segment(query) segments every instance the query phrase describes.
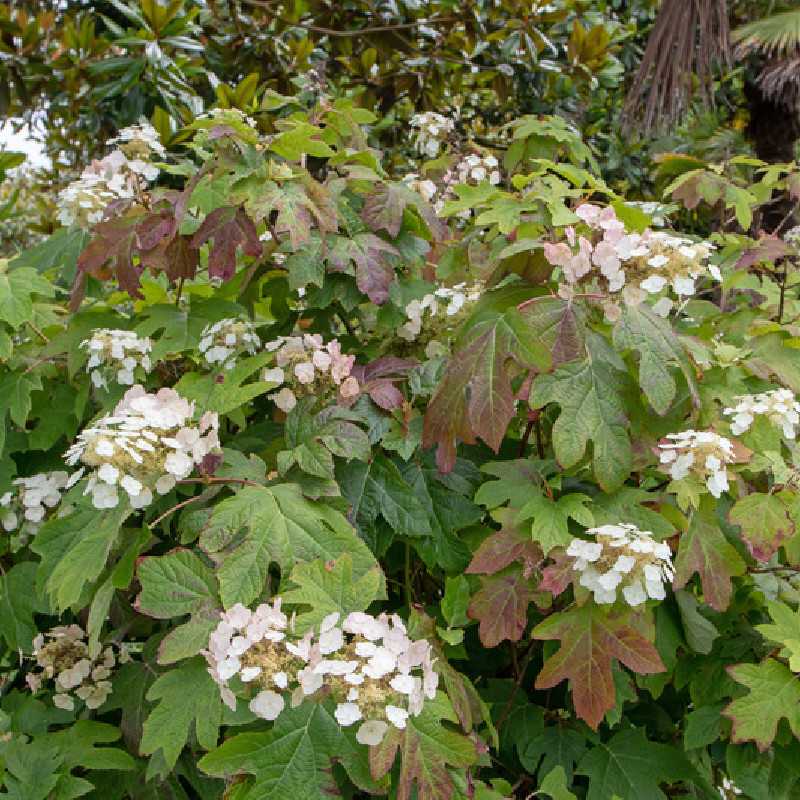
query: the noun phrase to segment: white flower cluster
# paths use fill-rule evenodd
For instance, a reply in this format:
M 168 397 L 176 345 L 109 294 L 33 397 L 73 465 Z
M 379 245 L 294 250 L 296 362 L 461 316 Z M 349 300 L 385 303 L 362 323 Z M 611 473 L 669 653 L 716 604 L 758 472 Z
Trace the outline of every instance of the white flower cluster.
M 48 510 L 56 507 L 61 501 L 62 493 L 72 487 L 82 477 L 82 469 L 70 475 L 64 471 L 56 471 L 39 473 L 29 477 L 15 479 L 12 484 L 19 489 L 4 493 L 0 498 L 0 524 L 6 532 L 11 533 L 19 528 L 27 535 L 35 534 L 40 524 L 44 519 Z
M 74 711 L 76 697 L 84 702 L 87 708 L 95 709 L 101 706 L 112 692 L 111 674 L 115 665 L 129 660 L 128 648 L 121 644 L 116 653 L 113 645 L 108 645 L 95 657 L 91 656 L 84 631 L 78 624 L 54 627 L 45 634 L 40 634 L 33 640 L 34 656 L 40 671 L 27 673 L 26 680 L 30 690 L 36 693 L 46 680 L 54 680 L 55 686 L 53 702 L 56 707 Z
M 674 574 L 670 549 L 667 544 L 654 541 L 652 533 L 640 530 L 632 524 L 616 524 L 589 529 L 586 533 L 594 536 L 595 542 L 574 538 L 565 553 L 574 558 L 573 569 L 580 573 L 579 584 L 592 591 L 596 603 L 606 604 L 615 603 L 620 587 L 625 601 L 629 606 L 637 606 L 649 599 L 663 600 L 666 596 L 664 583 L 671 584 Z
M 591 238 L 578 233 L 572 225 L 565 228 L 566 242 L 544 244 L 544 255 L 551 264 L 561 267 L 568 285 L 573 285 L 584 279 L 598 279 L 610 294 L 622 292 L 623 300 L 629 305 L 637 305 L 650 295 L 659 295 L 670 286 L 679 299 L 696 293 L 696 280 L 703 275 L 722 280 L 718 267 L 707 263 L 714 248 L 712 244 L 696 242 L 667 232 L 647 230 L 643 233 L 626 233 L 624 223 L 618 219 L 613 208 L 584 203 L 576 208 L 575 213 L 588 228 Z M 653 307 L 656 312 L 666 317 L 673 305 L 672 299 L 663 295 Z
M 340 397 L 346 400 L 358 396 L 360 389 L 357 379 L 350 374 L 355 361 L 355 356 L 342 354 L 340 342 L 335 339 L 325 344 L 320 334 L 305 334 L 301 336 L 280 337 L 264 345 L 266 350 L 276 352 L 276 367 L 263 370 L 261 380 L 285 386 L 269 397 L 286 413 L 296 406 L 298 395 L 312 395 L 322 398 L 333 385 L 337 387 Z
M 219 447 L 217 414 L 204 413 L 196 426 L 190 425 L 195 405 L 180 397 L 173 389 L 163 388 L 149 395 L 140 384 L 128 390 L 112 414 L 102 418 L 92 426 L 83 430 L 65 455 L 66 464 L 73 465 L 80 462 L 95 469 L 90 474 L 85 493 L 91 493 L 95 508 L 114 508 L 120 503 L 118 488 L 124 489 L 133 508 L 143 508 L 153 501 L 153 489 L 160 494 L 168 493 L 179 480 L 187 477 L 204 458 Z
M 416 341 L 422 334 L 424 325 L 426 332 L 432 337 L 426 346 L 426 355 L 430 358 L 440 355 L 444 345 L 436 341 L 435 337 L 439 337 L 451 327 L 455 317 L 461 313 L 463 309 L 470 307 L 480 299 L 483 289 L 481 283 L 468 286 L 465 282 L 451 287 L 439 287 L 432 293 L 426 294 L 423 298 L 410 301 L 405 307 L 407 321 L 398 328 L 398 335 L 405 340 L 411 342 Z
M 72 182 L 59 193 L 58 200 L 59 211 L 58 219 L 65 226 L 75 225 L 86 228 L 102 220 L 105 209 L 112 201 L 132 199 L 143 186 L 142 181 L 153 181 L 159 176 L 159 168 L 148 160 L 151 154 L 162 156 L 164 152 L 154 128 L 144 121 L 138 125 L 123 129 L 113 142 L 119 142 L 121 146 L 102 159 L 93 161 L 82 173 L 78 179 Z
M 736 398 L 737 404 L 733 407 L 722 410 L 724 415 L 733 417 L 731 424 L 731 430 L 734 435 L 739 435 L 747 431 L 753 423 L 755 415 L 765 415 L 769 421 L 781 429 L 785 437 L 791 440 L 795 439 L 797 426 L 800 421 L 800 406 L 793 392 L 788 389 L 782 388 L 754 395 L 740 396 Z
M 422 179 L 418 173 L 408 173 L 403 178 L 403 183 L 414 191 L 421 195 L 429 203 L 433 202 L 438 190 L 437 184 L 432 179 Z
M 431 645 L 425 640 L 411 640 L 401 619 L 396 615 L 374 616 L 359 612 L 350 613 L 342 622 L 337 612 L 323 619 L 318 631 L 309 631 L 301 638 L 292 633 L 293 624 L 281 610 L 281 601 L 278 597 L 273 604 L 261 604 L 253 612 L 240 604 L 221 614 L 221 622 L 211 635 L 206 655 L 210 674 L 220 686 L 223 700 L 232 710 L 236 707 L 235 693 L 228 684 L 235 679 L 235 689 L 248 688 L 250 711 L 264 719 L 275 720 L 287 705 L 284 693 L 288 692 L 292 707 L 325 688 L 337 702 L 335 718 L 343 728 L 361 722 L 356 738 L 362 744 L 375 745 L 381 742 L 390 725 L 404 729 L 408 718 L 421 712 L 425 698 L 435 698 L 439 677 L 434 671 Z
M 147 337 L 138 337 L 133 331 L 113 329 L 94 329 L 91 334 L 90 338 L 81 342 L 80 347 L 87 350 L 90 354 L 86 368 L 90 375 L 93 385 L 99 388 L 107 388 L 108 380 L 111 376 L 120 385 L 133 385 L 135 378 L 134 372 L 138 366 L 147 374 L 152 366 L 149 354 L 152 349 L 152 341 Z
M 800 225 L 793 227 L 789 229 L 783 234 L 783 238 L 788 244 L 796 246 L 800 246 Z
M 743 792 L 731 779 L 726 776 L 722 776 L 721 784 L 717 786 L 718 791 L 722 800 L 732 800 L 737 797 L 742 796 Z
M 260 339 L 253 326 L 248 320 L 241 318 L 227 318 L 205 326 L 202 332 L 199 348 L 209 366 L 213 367 L 217 365 L 226 370 L 232 369 L 235 365 L 238 358 L 245 353 L 254 356 L 261 344 Z
M 492 185 L 498 185 L 502 180 L 498 159 L 493 155 L 482 156 L 476 153 L 472 153 L 463 157 L 453 168 L 454 178 L 451 182 L 474 185 L 487 181 Z
M 647 201 L 626 201 L 625 205 L 639 210 L 651 217 L 652 223 L 655 227 L 664 227 L 667 222 L 668 208 L 657 202 Z
M 734 461 L 734 448 L 730 440 L 711 431 L 700 431 L 688 430 L 675 434 L 670 434 L 659 443 L 661 465 L 669 465 L 668 471 L 673 480 L 681 480 L 691 473 L 706 483 L 708 491 L 718 499 L 729 487 L 726 465 Z
M 435 158 L 438 154 L 444 141 L 455 128 L 454 120 L 435 112 L 427 112 L 419 114 L 415 114 L 410 121 L 412 127 L 419 129 L 415 144 L 419 153 L 429 158 Z

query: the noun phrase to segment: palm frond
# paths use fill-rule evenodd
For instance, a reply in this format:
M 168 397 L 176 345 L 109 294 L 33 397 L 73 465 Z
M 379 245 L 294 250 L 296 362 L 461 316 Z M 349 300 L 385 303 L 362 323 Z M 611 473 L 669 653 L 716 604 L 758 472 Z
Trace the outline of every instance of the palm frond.
M 767 64 L 762 70 L 758 78 L 758 84 L 765 95 L 773 100 L 781 103 L 789 108 L 800 108 L 800 53 L 792 57 L 780 59 Z
M 732 38 L 736 45 L 737 56 L 742 57 L 752 53 L 757 53 L 770 57 L 789 54 L 800 49 L 800 8 L 776 14 L 747 24 L 734 31 Z

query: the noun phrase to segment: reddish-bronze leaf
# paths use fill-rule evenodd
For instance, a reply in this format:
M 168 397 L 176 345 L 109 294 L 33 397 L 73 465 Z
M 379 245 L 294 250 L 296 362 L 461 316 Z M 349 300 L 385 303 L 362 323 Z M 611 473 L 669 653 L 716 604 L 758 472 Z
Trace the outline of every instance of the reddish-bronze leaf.
M 544 569 L 542 573 L 542 579 L 538 588 L 541 590 L 550 592 L 555 597 L 564 592 L 571 582 L 575 574 L 574 567 L 574 559 L 567 557 L 563 551 L 557 551 L 554 556 L 555 562 Z
M 88 274 L 100 280 L 107 280 L 114 274 L 120 287 L 130 295 L 137 298 L 142 296 L 139 290 L 141 267 L 134 265 L 133 260 L 137 244 L 137 227 L 143 220 L 144 212 L 140 210 L 132 210 L 125 214 L 100 223 L 94 227 L 92 240 L 79 256 L 77 264 L 79 272 Z
M 515 566 L 502 573 L 483 578 L 481 589 L 473 596 L 468 609 L 468 617 L 479 621 L 479 636 L 485 647 L 494 647 L 504 640 L 517 641 L 521 638 L 527 623 L 527 609 L 533 597 L 533 591 L 530 580 L 524 577 L 521 567 Z
M 726 539 L 717 522 L 714 502 L 707 497 L 698 511 L 693 512 L 688 531 L 681 535 L 675 565 L 675 573 L 674 588 L 682 589 L 696 572 L 700 575 L 705 601 L 717 611 L 724 611 L 728 606 L 732 592 L 732 577 L 743 574 L 745 570 L 745 564 L 735 549 Z
M 467 574 L 494 574 L 504 569 L 514 562 L 520 562 L 527 577 L 543 558 L 541 550 L 537 544 L 531 540 L 530 532 L 524 533 L 513 526 L 505 526 L 502 530 L 487 537 L 481 544 L 473 556 L 472 560 L 466 570 Z
M 447 225 L 440 219 L 431 205 L 416 191 L 402 184 L 391 184 L 381 183 L 376 186 L 366 198 L 361 218 L 374 231 L 385 230 L 392 238 L 397 237 L 402 226 L 404 210 L 408 207 L 414 208 L 427 225 L 434 240 L 442 240 L 448 233 Z
M 736 268 L 748 268 L 762 262 L 774 262 L 794 251 L 780 238 L 776 236 L 766 235 L 757 241 L 755 245 L 745 250 L 736 263 Z
M 354 365 L 351 373 L 358 381 L 362 393 L 368 394 L 375 403 L 382 408 L 389 410 L 401 407 L 404 401 L 404 396 L 394 384 L 405 379 L 408 373 L 418 362 L 406 359 L 402 359 L 392 356 L 387 356 L 378 359 L 366 365 Z
M 614 707 L 616 698 L 612 668 L 613 661 L 617 660 L 638 674 L 652 674 L 664 671 L 665 667 L 654 645 L 655 628 L 646 611 L 636 611 L 630 608 L 604 607 L 588 602 L 582 606 L 575 605 L 549 617 L 533 630 L 534 638 L 544 640 L 560 640 L 561 648 L 546 661 L 536 680 L 536 689 L 549 689 L 564 680 L 570 680 L 576 714 L 596 730 L 606 713 Z
M 191 246 L 198 250 L 205 242 L 213 240 L 208 261 L 209 276 L 228 280 L 234 275 L 236 267 L 236 251 L 240 246 L 245 254 L 255 257 L 261 256 L 262 247 L 254 224 L 241 207 L 225 206 L 213 211 L 207 216 L 192 238 Z
M 427 447 L 437 444 L 437 463 L 441 471 L 449 472 L 455 463 L 456 445 L 459 440 L 472 444 L 478 436 L 497 453 L 516 408 L 511 379 L 514 373 L 549 369 L 551 365 L 550 346 L 543 336 L 540 323 L 547 322 L 536 312 L 522 312 L 516 307 L 529 297 L 529 293 L 518 290 L 501 290 L 485 298 L 479 310 L 469 323 L 452 357 L 442 380 L 430 403 L 424 420 L 423 445 Z
M 372 233 L 358 233 L 351 238 L 341 237 L 336 238 L 329 254 L 329 262 L 334 271 L 346 271 L 351 261 L 355 266 L 356 283 L 360 291 L 367 295 L 371 301 L 379 305 L 385 303 L 389 296 L 389 288 L 395 277 L 394 268 L 388 260 L 388 256 L 400 256 L 399 252 L 394 246 Z

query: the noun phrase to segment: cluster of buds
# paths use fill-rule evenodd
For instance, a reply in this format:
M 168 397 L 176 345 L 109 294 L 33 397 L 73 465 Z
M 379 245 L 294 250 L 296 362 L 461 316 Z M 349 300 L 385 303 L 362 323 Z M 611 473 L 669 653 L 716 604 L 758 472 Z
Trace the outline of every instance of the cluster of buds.
M 358 395 L 360 391 L 357 379 L 350 374 L 355 362 L 355 356 L 342 354 L 340 343 L 335 339 L 325 344 L 319 334 L 305 334 L 301 336 L 280 337 L 264 345 L 267 350 L 276 353 L 276 367 L 263 370 L 262 379 L 283 388 L 269 396 L 281 410 L 288 413 L 295 407 L 299 396 L 309 396 L 324 397 L 332 385 L 338 387 L 338 394 L 342 400 L 350 400 Z
M 53 702 L 56 707 L 67 710 L 75 710 L 75 697 L 83 701 L 88 709 L 95 709 L 101 706 L 112 692 L 111 674 L 117 663 L 124 663 L 129 660 L 128 648 L 121 644 L 116 653 L 113 645 L 108 645 L 93 657 L 90 651 L 85 632 L 78 624 L 54 627 L 45 634 L 39 634 L 33 641 L 33 655 L 40 670 L 27 673 L 26 680 L 31 691 L 37 692 L 45 681 L 53 680 L 55 685 Z
M 221 622 L 211 635 L 206 655 L 210 674 L 220 686 L 223 700 L 232 710 L 236 707 L 234 688 L 250 696 L 249 709 L 266 720 L 275 720 L 285 708 L 287 694 L 293 707 L 316 693 L 330 695 L 337 703 L 334 717 L 343 728 L 360 722 L 356 737 L 361 744 L 378 745 L 391 725 L 399 729 L 405 729 L 408 718 L 421 712 L 425 699 L 435 697 L 439 675 L 434 671 L 431 645 L 426 640 L 411 640 L 399 616 L 382 614 L 377 617 L 361 612 L 350 613 L 342 622 L 337 612 L 323 619 L 317 631 L 309 631 L 302 637 L 295 635 L 278 597 L 272 605 L 262 603 L 254 612 L 239 604 L 221 615 Z
M 756 415 L 764 415 L 773 424 L 780 428 L 787 439 L 795 440 L 797 426 L 800 421 L 800 406 L 793 392 L 788 389 L 783 388 L 754 395 L 740 396 L 736 398 L 736 405 L 731 408 L 725 408 L 722 414 L 732 417 L 731 430 L 734 435 L 739 435 L 746 432 L 752 424 Z
M 426 294 L 423 298 L 410 301 L 405 307 L 407 321 L 398 328 L 398 335 L 410 343 L 421 339 L 424 332 L 427 343 L 425 349 L 426 355 L 431 358 L 444 354 L 446 346 L 440 340 L 447 337 L 448 332 L 452 330 L 464 315 L 464 310 L 469 309 L 480 299 L 483 289 L 481 284 L 469 285 L 463 283 L 450 287 L 439 287 L 432 293 Z
M 88 228 L 102 220 L 106 208 L 111 202 L 132 199 L 143 189 L 147 182 L 155 180 L 159 174 L 159 168 L 148 159 L 152 154 L 163 156 L 164 150 L 159 141 L 156 131 L 146 122 L 123 129 L 114 141 L 121 145 L 102 159 L 93 161 L 81 174 L 79 178 L 72 182 L 59 193 L 58 200 L 59 211 L 58 219 L 65 226 L 76 225 L 83 228 Z
M 80 433 L 77 440 L 64 455 L 69 466 L 80 462 L 93 469 L 87 482 L 86 494 L 91 493 L 95 508 L 113 508 L 119 504 L 118 486 L 125 491 L 133 508 L 143 508 L 153 501 L 153 490 L 160 494 L 168 493 L 178 480 L 185 478 L 210 454 L 219 447 L 217 414 L 204 413 L 196 426 L 191 424 L 195 406 L 172 389 L 164 388 L 153 394 L 148 394 L 142 386 L 137 385 L 128 390 L 114 411 Z
M 666 467 L 672 479 L 677 481 L 687 477 L 691 474 L 704 482 L 708 490 L 716 499 L 729 488 L 727 466 L 735 460 L 734 445 L 730 440 L 711 431 L 700 431 L 688 430 L 679 433 L 667 435 L 659 444 L 659 453 L 660 463 Z
M 420 154 L 429 158 L 434 158 L 438 155 L 443 144 L 455 128 L 454 120 L 435 112 L 427 112 L 419 114 L 415 114 L 410 121 L 412 127 L 418 129 L 415 145 Z
M 18 531 L 26 537 L 34 535 L 43 521 L 49 509 L 55 508 L 61 501 L 62 493 L 72 487 L 81 477 L 83 471 L 79 470 L 71 476 L 66 471 L 55 471 L 36 474 L 32 476 L 15 479 L 13 483 L 17 490 L 4 493 L 0 498 L 0 524 L 7 533 Z
M 722 800 L 733 800 L 743 795 L 743 791 L 728 777 L 723 775 L 721 782 L 717 787 L 719 793 Z
M 571 291 L 571 287 L 583 280 L 595 282 L 611 295 L 621 292 L 624 302 L 629 305 L 638 305 L 651 295 L 662 295 L 652 308 L 659 314 L 665 317 L 673 307 L 673 299 L 662 294 L 669 286 L 680 299 L 696 293 L 696 280 L 703 275 L 718 280 L 723 279 L 717 266 L 707 264 L 714 247 L 708 243 L 700 243 L 666 232 L 647 230 L 642 234 L 626 232 L 624 223 L 618 219 L 613 208 L 584 203 L 576 208 L 575 213 L 585 225 L 588 237 L 569 225 L 565 231 L 567 242 L 544 243 L 544 255 L 552 265 L 561 267 L 567 284 L 562 293 Z
M 199 348 L 209 366 L 222 368 L 228 370 L 234 367 L 238 358 L 244 354 L 255 355 L 262 343 L 253 326 L 248 320 L 241 318 L 226 318 L 205 327 L 202 332 Z
M 594 541 L 574 538 L 565 553 L 574 559 L 573 570 L 580 573 L 579 584 L 592 592 L 595 602 L 603 604 L 615 603 L 620 587 L 625 602 L 634 608 L 649 599 L 662 600 L 666 597 L 664 583 L 671 584 L 674 574 L 670 549 L 667 544 L 654 541 L 652 532 L 642 531 L 632 524 L 617 524 L 588 529 L 587 534 L 594 536 Z
M 152 341 L 147 337 L 138 337 L 133 331 L 114 329 L 97 329 L 91 332 L 90 338 L 81 342 L 80 347 L 89 351 L 89 359 L 86 366 L 94 386 L 98 388 L 107 388 L 109 377 L 122 386 L 134 385 L 136 368 L 141 368 L 145 375 L 150 371 L 152 366 L 149 354 L 152 349 Z

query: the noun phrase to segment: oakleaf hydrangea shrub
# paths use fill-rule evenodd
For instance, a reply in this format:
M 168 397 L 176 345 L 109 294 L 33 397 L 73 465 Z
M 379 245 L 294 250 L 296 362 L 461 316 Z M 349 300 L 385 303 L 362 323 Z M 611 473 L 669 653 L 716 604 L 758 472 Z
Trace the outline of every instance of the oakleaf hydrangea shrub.
M 549 115 L 525 117 L 474 137 L 463 105 L 409 114 L 391 154 L 379 147 L 385 122 L 352 97 L 330 96 L 319 73 L 293 98 L 271 89 L 216 87 L 221 108 L 206 109 L 171 137 L 160 113 L 111 137 L 106 153 L 61 191 L 51 247 L 0 265 L 0 563 L 3 791 L 11 797 L 187 797 L 284 800 L 379 797 L 426 800 L 526 798 L 795 797 L 800 729 L 800 515 L 798 299 L 793 238 L 746 227 L 763 200 L 797 185 L 796 167 L 733 166 L 755 184 L 714 195 L 729 164 L 670 173 L 665 195 L 626 197 L 612 167 L 599 163 L 572 123 Z

